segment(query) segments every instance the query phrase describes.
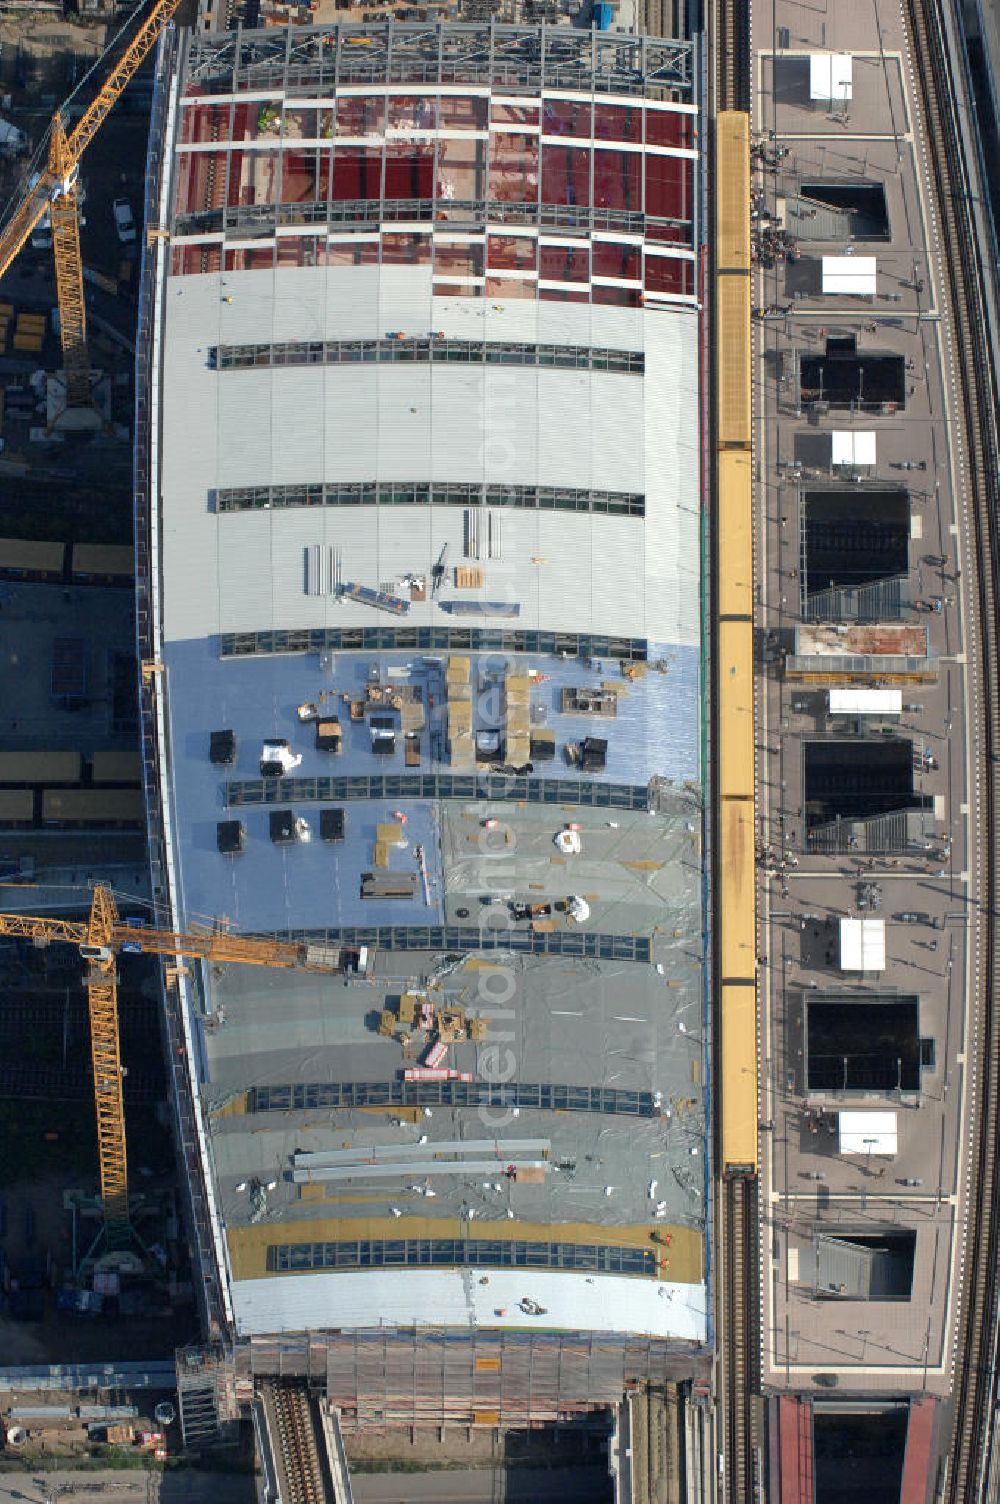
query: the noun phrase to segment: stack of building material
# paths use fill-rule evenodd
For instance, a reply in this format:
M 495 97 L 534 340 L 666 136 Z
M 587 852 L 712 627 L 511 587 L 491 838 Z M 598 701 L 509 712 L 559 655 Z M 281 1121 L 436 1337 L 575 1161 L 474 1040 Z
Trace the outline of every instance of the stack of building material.
M 317 7 L 318 0 L 308 0 L 308 3 L 294 5 L 274 3 L 274 0 L 261 0 L 260 9 L 260 24 L 266 27 L 284 27 L 290 25 L 309 25 L 316 19 L 313 14 Z
M 13 314 L 13 305 L 8 302 L 0 302 L 0 350 L 6 350 L 8 341 L 9 329 Z
M 475 751 L 472 727 L 471 661 L 466 655 L 449 655 L 446 672 L 447 714 L 447 740 L 451 764 L 457 769 L 470 770 L 475 766 Z
M 506 762 L 515 767 L 521 766 L 529 760 L 530 752 L 530 681 L 527 674 L 508 674 L 505 681 L 506 739 Z
M 389 864 L 389 855 L 392 848 L 400 846 L 403 841 L 403 826 L 397 822 L 386 822 L 377 824 L 373 858 L 373 866 L 380 868 L 387 868 Z

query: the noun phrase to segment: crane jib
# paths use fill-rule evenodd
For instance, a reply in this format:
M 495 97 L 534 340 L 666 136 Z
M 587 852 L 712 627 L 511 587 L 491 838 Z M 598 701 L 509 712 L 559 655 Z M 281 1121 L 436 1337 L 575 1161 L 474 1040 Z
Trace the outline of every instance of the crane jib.
M 61 109 L 55 113 L 50 131 L 48 167 L 33 179 L 5 215 L 0 230 L 0 278 L 4 275 L 46 213 L 51 213 L 61 336 L 67 377 L 67 406 L 88 407 L 91 398 L 82 265 L 75 222 L 76 202 L 73 192 L 81 156 L 174 16 L 181 0 L 154 0 L 149 11 L 71 133 L 66 130 Z M 63 194 L 67 201 L 56 205 Z

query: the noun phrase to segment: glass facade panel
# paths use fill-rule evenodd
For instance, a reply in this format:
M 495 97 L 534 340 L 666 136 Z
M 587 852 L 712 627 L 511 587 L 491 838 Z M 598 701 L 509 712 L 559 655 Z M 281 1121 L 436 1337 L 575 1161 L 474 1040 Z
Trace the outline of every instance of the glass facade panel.
M 690 219 L 692 212 L 693 196 L 693 164 L 691 159 L 668 156 L 645 155 L 646 214 L 654 216 L 678 220 Z
M 538 197 L 539 179 L 539 137 L 504 132 L 491 134 L 489 145 L 489 197 L 500 203 L 535 203 Z
M 348 147 L 336 149 L 334 155 L 332 197 L 335 201 L 348 200 L 380 200 L 382 189 L 382 152 L 380 148 L 366 148 Z
M 353 138 L 382 136 L 385 130 L 386 102 L 383 95 L 338 97 L 335 103 L 335 136 Z
M 331 151 L 315 147 L 287 148 L 282 154 L 281 201 L 288 203 L 323 203 L 329 197 L 330 187 Z
M 590 148 L 546 145 L 542 152 L 542 200 L 546 203 L 584 206 L 591 204 L 591 153 Z
M 546 136 L 558 135 L 586 139 L 591 138 L 593 125 L 593 108 L 589 102 L 585 102 L 548 97 L 542 103 L 542 133 Z
M 420 145 L 411 143 L 406 145 L 390 145 L 386 147 L 385 160 L 384 195 L 386 199 L 427 199 L 433 197 L 434 183 L 434 144 Z
M 646 111 L 646 144 L 670 147 L 692 149 L 695 144 L 695 117 L 688 113 L 671 111 L 656 111 L 651 109 Z
M 552 246 L 543 244 L 540 248 L 539 275 L 543 280 L 586 283 L 590 279 L 590 246 L 587 241 L 575 246 L 569 245 Z
M 643 208 L 642 195 L 642 154 L 638 152 L 624 152 L 601 148 L 594 151 L 594 203 L 599 206 L 641 212 Z
M 692 296 L 694 289 L 694 266 L 691 261 L 675 257 L 647 256 L 645 262 L 645 288 L 651 292 Z
M 640 106 L 625 106 L 597 102 L 594 108 L 594 139 L 637 143 L 642 141 L 642 120 L 643 112 Z
M 611 277 L 633 280 L 641 277 L 641 247 L 632 244 L 615 242 L 594 241 L 592 269 L 594 276 Z

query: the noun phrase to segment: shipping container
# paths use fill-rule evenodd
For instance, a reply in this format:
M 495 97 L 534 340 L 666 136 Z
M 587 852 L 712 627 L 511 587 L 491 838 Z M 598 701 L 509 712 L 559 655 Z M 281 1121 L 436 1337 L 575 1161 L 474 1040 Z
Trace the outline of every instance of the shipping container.
M 16 789 L 6 790 L 0 789 L 0 828 L 30 827 L 34 820 L 34 792 L 30 789 Z
M 134 574 L 134 554 L 131 545 L 111 545 L 75 544 L 72 551 L 72 576 L 75 582 L 131 582 Z
M 43 824 L 54 827 L 60 826 L 97 828 L 104 827 L 141 827 L 146 819 L 142 791 L 137 789 L 108 789 L 56 790 L 46 789 L 43 795 L 42 816 Z
M 82 769 L 82 755 L 77 751 L 55 750 L 25 750 L 19 751 L 0 752 L 0 785 L 49 784 L 77 784 L 81 781 Z
M 104 750 L 94 752 L 92 759 L 92 780 L 94 784 L 123 784 L 140 785 L 142 780 L 141 762 L 138 750 Z
M 61 582 L 63 578 L 65 547 L 63 543 L 0 538 L 0 576 L 45 581 Z

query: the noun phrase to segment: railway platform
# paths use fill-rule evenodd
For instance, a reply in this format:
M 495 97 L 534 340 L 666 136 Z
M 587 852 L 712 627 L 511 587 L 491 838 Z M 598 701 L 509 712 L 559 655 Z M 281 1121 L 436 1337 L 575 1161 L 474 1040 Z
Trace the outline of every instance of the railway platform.
M 760 650 L 756 720 L 760 1039 L 762 1387 L 773 1398 L 770 1455 L 783 1502 L 809 1495 L 837 1450 L 828 1426 L 863 1401 L 897 1426 L 901 1498 L 921 1497 L 942 1453 L 974 1295 L 968 1215 L 980 1165 L 982 1068 L 990 1063 L 984 1001 L 988 985 L 989 791 L 982 772 L 989 706 L 983 667 L 993 623 L 984 619 L 982 537 L 970 475 L 969 394 L 959 355 L 968 308 L 955 295 L 960 223 L 942 206 L 940 165 L 947 143 L 921 61 L 930 49 L 918 29 L 925 7 L 811 10 L 774 0 L 752 8 L 756 625 Z M 876 633 L 914 629 L 924 645 L 915 658 L 851 654 L 845 642 L 862 625 Z M 898 714 L 842 716 L 831 692 L 845 685 L 898 690 Z M 840 923 L 861 917 L 879 934 L 883 957 L 862 971 L 840 949 Z M 913 1042 L 913 1071 L 904 1069 L 906 1029 Z M 839 87 L 822 85 L 824 59 Z

